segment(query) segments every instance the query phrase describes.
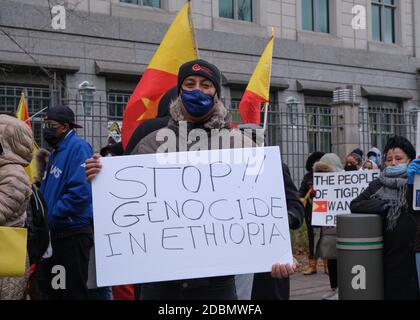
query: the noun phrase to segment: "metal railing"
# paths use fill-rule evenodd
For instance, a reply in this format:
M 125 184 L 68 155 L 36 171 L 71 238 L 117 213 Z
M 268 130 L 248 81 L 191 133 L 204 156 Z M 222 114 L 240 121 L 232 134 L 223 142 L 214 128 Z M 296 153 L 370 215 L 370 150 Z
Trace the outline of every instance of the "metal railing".
M 333 152 L 334 136 L 342 134 L 344 126 L 349 125 L 347 120 L 341 115 L 332 113 L 330 106 L 309 105 L 301 106 L 296 110 L 290 110 L 286 108 L 281 108 L 277 105 L 271 105 L 268 110 L 268 115 L 266 139 L 266 145 L 279 145 L 282 159 L 289 167 L 293 180 L 298 188 L 306 171 L 305 166 L 308 155 L 314 151 Z M 358 147 L 366 153 L 372 147 L 376 147 L 382 151 L 387 141 L 392 135 L 401 135 L 405 137 L 415 145 L 417 128 L 417 111 L 404 111 L 395 108 L 377 107 L 359 107 L 358 112 L 359 123 L 357 129 Z M 236 103 L 231 109 L 233 119 L 238 119 L 238 108 Z M 262 112 L 261 119 L 261 126 L 264 120 Z
M 394 108 L 369 107 L 371 108 L 359 108 L 359 119 L 360 145 L 361 149 L 367 151 L 372 145 L 382 150 L 385 146 L 386 142 L 392 135 L 400 135 L 406 137 L 415 147 L 416 143 L 417 121 L 417 110 L 408 111 L 404 111 Z
M 295 110 L 277 104 L 273 104 L 268 107 L 267 120 L 266 145 L 279 145 L 283 161 L 288 165 L 295 183 L 298 187 L 305 171 L 305 165 L 308 155 L 314 151 L 332 152 L 335 138 L 341 134 L 343 127 L 348 125 L 343 116 L 332 113 L 330 106 L 321 105 L 299 105 Z M 404 111 L 396 108 L 376 107 L 358 107 L 359 121 L 358 127 L 359 147 L 366 153 L 370 147 L 374 146 L 382 150 L 388 138 L 394 134 L 406 136 L 415 146 L 416 140 L 417 111 Z M 94 150 L 98 151 L 107 144 L 108 130 L 109 125 L 115 121 L 121 123 L 121 112 L 114 112 L 111 110 L 119 110 L 117 105 L 124 102 L 113 99 L 102 100 L 97 98 L 90 101 L 82 100 L 80 96 L 65 98 L 62 103 L 72 108 L 75 113 L 77 123 L 84 127 L 77 130 L 78 134 L 91 144 Z M 0 111 L 16 112 L 20 92 L 12 92 L 11 88 L 3 86 L 3 90 L 0 94 Z M 48 106 L 47 88 L 39 91 L 28 92 L 29 97 L 28 101 L 30 116 L 42 107 Z M 41 126 L 45 110 L 31 119 L 35 137 L 41 147 L 45 147 Z M 240 118 L 237 103 L 227 105 L 234 122 L 239 122 Z M 261 126 L 264 122 L 264 112 L 261 112 Z

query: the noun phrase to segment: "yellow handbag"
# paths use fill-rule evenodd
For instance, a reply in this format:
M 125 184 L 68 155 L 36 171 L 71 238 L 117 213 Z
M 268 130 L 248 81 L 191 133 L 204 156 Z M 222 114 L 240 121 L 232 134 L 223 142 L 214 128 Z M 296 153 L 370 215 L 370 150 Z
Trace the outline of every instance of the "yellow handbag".
M 26 260 L 27 252 L 27 228 L 8 227 L 4 227 L 0 227 L 0 277 L 14 277 L 23 276 L 25 273 Z

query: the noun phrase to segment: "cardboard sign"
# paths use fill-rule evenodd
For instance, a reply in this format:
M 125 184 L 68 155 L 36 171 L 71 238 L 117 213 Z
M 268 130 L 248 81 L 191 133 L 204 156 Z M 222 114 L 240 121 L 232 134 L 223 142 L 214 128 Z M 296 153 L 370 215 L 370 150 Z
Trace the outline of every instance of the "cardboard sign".
M 279 147 L 235 149 L 157 154 L 101 158 L 102 170 L 93 183 L 93 196 L 97 282 L 99 286 L 139 283 L 270 271 L 273 263 L 293 263 Z M 191 161 L 193 153 L 196 161 Z
M 380 170 L 359 170 L 356 171 L 324 173 L 314 172 L 314 182 L 313 186 L 315 191 L 315 197 L 313 198 L 312 217 L 312 226 L 336 226 L 336 214 L 350 214 L 350 202 L 365 190 L 371 181 L 379 177 Z

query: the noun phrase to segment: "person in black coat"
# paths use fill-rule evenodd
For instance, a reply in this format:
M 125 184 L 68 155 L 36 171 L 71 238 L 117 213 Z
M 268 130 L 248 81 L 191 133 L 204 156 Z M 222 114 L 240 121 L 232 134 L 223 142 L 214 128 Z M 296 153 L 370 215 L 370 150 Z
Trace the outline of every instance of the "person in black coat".
M 309 264 L 303 273 L 305 275 L 309 275 L 313 274 L 317 272 L 317 259 L 315 259 L 314 229 L 314 228 L 311 224 L 312 217 L 313 179 L 313 166 L 316 162 L 320 160 L 325 153 L 316 151 L 311 154 L 308 158 L 306 162 L 306 168 L 307 172 L 304 176 L 299 189 L 299 194 L 300 198 L 303 202 L 305 210 L 305 221 L 307 228 L 308 241 L 309 255 Z
M 135 146 L 139 143 L 139 141 L 150 133 L 154 131 L 162 128 L 168 125 L 169 117 L 169 107 L 172 101 L 176 99 L 178 95 L 177 86 L 174 86 L 163 95 L 159 102 L 158 107 L 158 112 L 156 118 L 147 120 L 141 123 L 136 129 L 132 135 L 124 151 L 124 155 L 130 155 Z
M 226 110 L 221 101 L 217 99 L 220 92 L 220 71 L 213 65 L 203 60 L 193 60 L 181 65 L 178 75 L 178 100 L 171 107 L 171 123 L 176 124 L 184 120 L 190 122 L 192 127 L 211 129 L 224 129 L 230 127 L 225 118 Z M 225 276 L 223 277 L 210 277 L 195 279 L 187 279 L 180 281 L 164 281 L 157 283 L 151 283 L 142 286 L 142 299 L 235 299 L 236 295 L 233 276 Z M 155 132 L 148 135 L 132 150 L 131 154 L 143 154 L 157 152 L 158 145 Z M 296 263 L 289 264 L 273 263 L 272 268 L 272 277 L 287 277 L 296 270 Z M 100 171 L 101 165 L 99 159 L 99 155 L 95 154 L 92 158 L 86 161 L 86 176 L 90 182 Z M 242 133 L 232 130 L 219 130 L 224 134 L 219 137 L 227 136 L 231 138 L 240 137 L 249 144 L 249 138 L 245 139 Z M 185 137 L 176 136 L 177 140 L 185 140 Z M 209 124 L 208 128 L 203 126 Z M 211 145 L 214 150 L 214 144 Z
M 384 169 L 379 178 L 371 182 L 366 190 L 350 203 L 351 213 L 379 214 L 382 218 L 383 222 L 384 250 L 384 296 L 385 300 L 417 299 L 418 288 L 415 259 L 416 219 L 419 215 L 420 211 L 414 211 L 412 207 L 412 201 L 414 174 L 420 174 L 419 159 L 414 160 L 416 155 L 415 150 L 411 143 L 404 137 L 396 136 L 389 139 L 384 150 Z
M 251 300 L 289 300 L 290 296 L 290 278 L 273 278 L 269 272 L 264 273 L 255 273 L 254 276 L 252 289 Z M 288 214 L 289 228 L 294 230 L 300 228 L 304 219 L 304 209 L 299 197 L 298 191 L 291 177 L 289 169 L 286 164 L 282 163 L 283 179 Z

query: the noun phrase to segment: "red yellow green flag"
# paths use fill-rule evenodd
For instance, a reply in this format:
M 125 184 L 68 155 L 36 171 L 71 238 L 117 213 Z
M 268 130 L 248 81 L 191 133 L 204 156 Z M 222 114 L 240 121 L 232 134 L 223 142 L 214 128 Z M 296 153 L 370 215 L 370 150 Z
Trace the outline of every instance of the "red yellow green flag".
M 251 77 L 240 103 L 239 108 L 240 113 L 243 123 L 251 123 L 260 125 L 260 120 L 261 104 L 269 101 L 269 95 L 271 72 L 272 57 L 274 42 L 274 27 L 272 30 L 272 34 L 268 43 L 260 58 L 256 67 Z
M 312 212 L 315 212 L 324 213 L 328 212 L 328 201 L 322 200 L 317 200 L 313 202 L 313 208 Z
M 188 1 L 180 11 L 170 26 L 161 42 L 128 102 L 124 113 L 122 127 L 122 140 L 124 148 L 127 144 L 132 134 L 139 124 L 148 119 L 154 118 L 157 113 L 157 107 L 160 99 L 164 93 L 177 84 L 177 75 L 180 66 L 186 62 L 197 59 L 197 49 L 195 44 L 192 21 L 190 19 L 190 1 Z
M 29 114 L 25 96 L 24 92 L 22 92 L 21 95 L 21 97 L 16 114 L 16 117 L 21 120 L 25 122 L 28 127 L 32 129 L 30 120 L 29 118 Z
M 21 97 L 18 108 L 16 113 L 16 117 L 20 120 L 24 121 L 29 128 L 32 129 L 26 100 L 24 92 L 21 92 Z M 37 152 L 38 152 L 39 148 L 35 143 L 33 151 L 33 158 L 30 164 L 26 167 L 25 166 L 25 171 L 33 184 L 34 180 L 34 179 L 37 172 L 37 168 L 35 158 Z

